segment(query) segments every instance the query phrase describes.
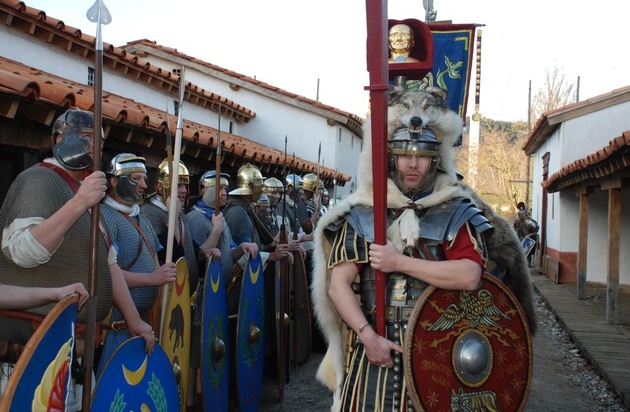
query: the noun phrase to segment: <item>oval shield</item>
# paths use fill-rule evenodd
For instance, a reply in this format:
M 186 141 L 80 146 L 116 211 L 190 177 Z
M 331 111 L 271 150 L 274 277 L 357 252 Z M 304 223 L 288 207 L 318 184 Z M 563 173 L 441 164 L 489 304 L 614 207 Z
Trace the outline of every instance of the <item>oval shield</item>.
M 446 410 L 465 410 L 472 405 L 476 405 L 477 410 L 523 411 L 531 387 L 533 358 L 531 336 L 522 308 L 510 290 L 498 279 L 485 273 L 479 288 L 473 292 L 448 290 L 430 287 L 424 292 L 412 311 L 404 344 L 404 370 L 410 397 L 416 410 L 423 411 Z
M 201 359 L 204 407 L 206 412 L 228 411 L 229 391 L 229 352 L 227 295 L 225 282 L 220 261 L 208 263 L 204 284 L 202 313 L 202 354 Z
M 241 411 L 257 411 L 259 403 L 262 385 L 264 356 L 265 314 L 265 292 L 263 268 L 260 253 L 254 258 L 250 257 L 243 275 L 238 317 L 236 351 L 236 373 L 237 383 L 236 387 Z
M 95 388 L 90 410 L 94 412 L 103 411 L 128 410 L 132 411 L 155 410 L 179 411 L 179 405 L 178 388 L 169 358 L 159 344 L 155 345 L 153 353 L 150 355 L 145 352 L 145 340 L 141 337 L 135 337 L 127 340 L 117 349 L 109 360 L 99 379 Z
M 164 327 L 161 333 L 160 343 L 173 365 L 173 369 L 176 374 L 177 379 L 180 404 L 185 406 L 188 387 L 191 340 L 191 316 L 190 293 L 188 266 L 186 259 L 182 257 L 176 261 L 177 276 L 175 282 L 168 285 L 168 294 L 165 315 Z
M 22 411 L 32 404 L 33 410 L 65 410 L 68 389 L 71 381 L 70 370 L 75 339 L 74 331 L 76 324 L 78 295 L 71 295 L 58 302 L 44 319 L 42 323 L 28 341 L 16 364 L 1 398 L 0 411 Z

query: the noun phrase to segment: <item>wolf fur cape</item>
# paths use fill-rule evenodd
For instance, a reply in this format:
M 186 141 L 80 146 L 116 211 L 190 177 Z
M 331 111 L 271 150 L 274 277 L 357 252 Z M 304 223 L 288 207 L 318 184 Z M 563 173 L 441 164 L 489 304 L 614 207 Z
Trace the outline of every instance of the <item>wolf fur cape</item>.
M 334 393 L 331 411 L 339 410 L 342 384 L 344 379 L 345 343 L 349 330 L 339 315 L 328 295 L 331 271 L 326 265 L 332 247 L 323 232 L 326 228 L 358 205 L 373 206 L 371 135 L 369 127 L 370 122 L 368 118 L 365 123 L 364 144 L 359 163 L 359 181 L 357 190 L 321 217 L 318 223 L 315 234 L 315 247 L 313 253 L 314 267 L 311 293 L 316 319 L 328 344 L 328 349 L 317 371 L 317 379 L 325 385 Z M 513 285 L 508 284 L 513 290 L 524 309 L 531 327 L 536 325 L 536 319 L 528 268 L 517 237 L 510 223 L 504 218 L 498 215 L 487 205 L 476 196 L 473 190 L 458 182 L 454 159 L 453 145 L 461 133 L 461 122 L 456 114 L 451 112 L 458 119 L 431 126 L 442 144 L 440 150 L 440 170 L 436 177 L 433 193 L 414 202 L 426 208 L 431 207 L 457 197 L 469 198 L 480 208 L 498 233 L 496 245 L 488 245 L 490 255 L 501 255 L 503 250 L 510 252 L 503 258 L 508 261 L 509 270 L 517 271 L 512 277 Z M 412 209 L 406 209 L 387 229 L 387 238 L 401 251 L 407 246 L 415 246 L 420 235 L 418 218 Z M 392 180 L 388 178 L 387 187 L 387 207 L 397 209 L 407 206 L 412 201 L 401 192 Z

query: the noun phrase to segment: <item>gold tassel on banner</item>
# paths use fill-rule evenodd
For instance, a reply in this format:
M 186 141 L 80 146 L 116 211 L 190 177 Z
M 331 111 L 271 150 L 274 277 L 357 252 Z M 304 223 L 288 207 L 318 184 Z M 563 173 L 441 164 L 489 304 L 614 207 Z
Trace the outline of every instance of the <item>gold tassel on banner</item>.
M 481 64 L 481 48 L 482 30 L 478 30 L 477 34 L 476 51 L 476 74 L 475 97 L 475 104 L 474 108 L 475 112 L 472 116 L 472 121 L 479 122 L 481 118 L 481 114 L 479 113 L 480 93 Z

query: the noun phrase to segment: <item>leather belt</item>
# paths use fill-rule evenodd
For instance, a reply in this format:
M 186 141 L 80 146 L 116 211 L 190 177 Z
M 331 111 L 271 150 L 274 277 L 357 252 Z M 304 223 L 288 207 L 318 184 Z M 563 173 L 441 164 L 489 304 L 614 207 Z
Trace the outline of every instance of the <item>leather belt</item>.
M 127 329 L 127 324 L 125 320 L 117 320 L 119 321 L 114 321 L 109 324 L 103 324 L 100 326 L 104 329 L 117 331 Z
M 408 322 L 411 316 L 412 310 L 413 312 L 413 307 L 391 306 L 385 306 L 385 320 L 388 322 Z M 373 313 L 369 313 L 371 314 L 366 314 L 366 318 L 369 322 L 373 324 L 375 318 Z

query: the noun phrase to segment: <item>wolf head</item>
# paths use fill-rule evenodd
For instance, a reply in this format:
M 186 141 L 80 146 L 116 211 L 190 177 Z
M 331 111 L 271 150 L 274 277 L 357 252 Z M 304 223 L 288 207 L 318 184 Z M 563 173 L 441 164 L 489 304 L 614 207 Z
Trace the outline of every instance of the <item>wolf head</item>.
M 407 127 L 412 131 L 419 131 L 423 128 L 428 127 L 432 129 L 442 143 L 440 150 L 440 162 L 441 168 L 455 183 L 457 179 L 455 161 L 454 146 L 462 134 L 462 121 L 459 115 L 447 107 L 445 102 L 447 95 L 446 90 L 436 87 L 429 87 L 419 91 L 406 91 L 400 88 L 395 88 L 388 96 L 388 140 L 392 137 L 395 130 L 401 127 Z

